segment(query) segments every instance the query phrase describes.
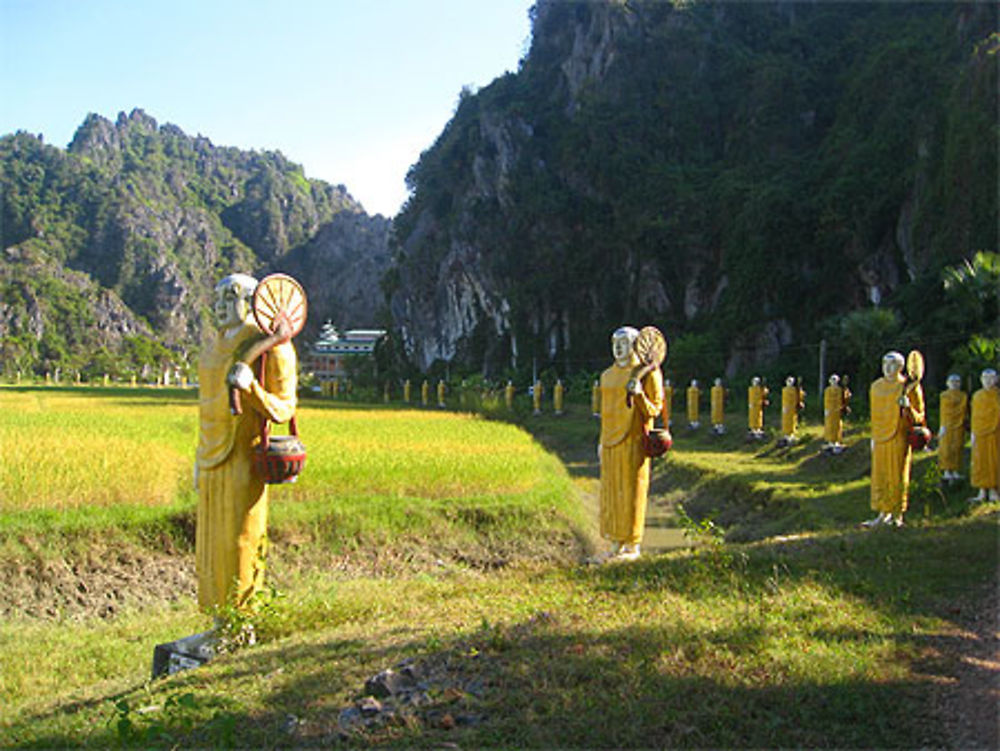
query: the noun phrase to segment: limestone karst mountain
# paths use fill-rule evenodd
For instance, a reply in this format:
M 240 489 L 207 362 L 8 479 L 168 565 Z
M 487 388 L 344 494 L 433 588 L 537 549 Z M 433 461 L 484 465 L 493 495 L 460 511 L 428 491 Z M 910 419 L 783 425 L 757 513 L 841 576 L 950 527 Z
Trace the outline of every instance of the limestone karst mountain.
M 380 298 L 355 294 L 358 286 L 376 289 L 387 259 L 388 219 L 368 216 L 344 187 L 305 178 L 302 168 L 275 152 L 261 153 L 213 145 L 205 136 L 193 137 L 136 109 L 112 121 L 89 114 L 65 151 L 46 144 L 38 137 L 23 132 L 0 138 L 0 186 L 3 190 L 2 253 L 0 260 L 0 331 L 4 369 L 81 369 L 107 372 L 172 362 L 183 366 L 195 354 L 214 281 L 236 269 L 260 274 L 272 270 L 304 271 L 303 281 L 312 300 L 313 327 L 330 316 L 343 325 L 371 325 L 379 312 Z M 332 302 L 350 299 L 350 309 Z
M 607 359 L 607 334 L 620 324 L 656 322 L 670 333 L 678 372 L 732 374 L 801 355 L 827 335 L 835 346 L 840 315 L 878 303 L 899 310 L 901 331 L 933 340 L 945 353 L 950 345 L 930 317 L 942 300 L 941 269 L 997 245 L 997 5 L 988 3 L 666 2 L 655 0 L 580 2 L 541 0 L 534 6 L 532 45 L 519 70 L 476 92 L 464 92 L 453 119 L 408 174 L 413 194 L 395 222 L 398 264 L 391 281 L 392 312 L 408 356 L 423 369 L 444 362 L 487 373 L 553 367 L 563 372 L 598 367 Z

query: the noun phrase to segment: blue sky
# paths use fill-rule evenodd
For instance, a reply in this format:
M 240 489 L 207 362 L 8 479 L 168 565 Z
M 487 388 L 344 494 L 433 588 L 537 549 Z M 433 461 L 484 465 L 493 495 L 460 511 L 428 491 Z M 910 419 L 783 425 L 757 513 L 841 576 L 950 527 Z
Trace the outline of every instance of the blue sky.
M 394 214 L 406 197 L 404 174 L 441 131 L 453 112 L 462 86 L 481 87 L 516 66 L 530 44 L 529 0 L 115 0 L 0 0 L 0 135 L 20 130 L 43 134 L 46 142 L 64 149 L 88 112 L 112 119 L 139 106 L 160 123 L 173 123 L 191 135 L 202 134 L 218 145 L 277 150 L 305 167 L 307 176 L 345 185 L 370 213 Z

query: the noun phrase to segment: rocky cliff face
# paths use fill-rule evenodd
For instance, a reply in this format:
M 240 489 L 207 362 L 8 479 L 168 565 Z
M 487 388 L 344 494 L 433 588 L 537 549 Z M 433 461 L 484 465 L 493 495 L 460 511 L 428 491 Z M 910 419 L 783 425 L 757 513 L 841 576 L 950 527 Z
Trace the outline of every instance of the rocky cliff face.
M 385 301 L 381 286 L 381 277 L 391 266 L 389 243 L 391 221 L 379 215 L 373 217 L 363 213 L 345 211 L 338 214 L 321 226 L 310 239 L 284 256 L 279 265 L 280 269 L 302 281 L 307 293 L 311 312 L 305 333 L 306 340 L 315 334 L 326 320 L 331 320 L 338 329 L 376 327 L 386 323 Z
M 454 117 L 409 175 L 413 196 L 396 221 L 398 266 L 389 285 L 393 315 L 410 358 L 423 370 L 443 361 L 491 373 L 536 362 L 568 370 L 596 367 L 606 359 L 607 333 L 623 323 L 658 323 L 671 337 L 706 336 L 713 372 L 741 373 L 819 336 L 822 320 L 877 300 L 884 305 L 903 286 L 980 247 L 995 247 L 996 200 L 985 171 L 996 168 L 995 91 L 996 9 L 981 4 L 901 6 L 768 3 L 560 2 L 541 0 L 534 9 L 532 49 L 519 70 L 462 99 Z
M 4 311 L 0 318 L 0 334 L 34 357 L 36 370 L 61 362 L 87 363 L 89 355 L 82 341 L 64 342 L 46 334 L 66 327 L 66 310 L 38 303 L 20 281 L 29 265 L 75 301 L 78 291 L 92 303 L 85 317 L 108 335 L 85 342 L 128 360 L 127 336 L 143 336 L 173 351 L 179 364 L 189 361 L 196 347 L 215 281 L 236 270 L 259 274 L 285 268 L 302 270 L 316 318 L 344 316 L 343 299 L 361 289 L 376 290 L 388 260 L 388 221 L 368 217 L 343 187 L 306 179 L 300 166 L 288 162 L 280 153 L 260 153 L 215 146 L 205 137 L 189 137 L 173 125 L 162 126 L 139 109 L 114 121 L 90 114 L 65 152 L 23 132 L 0 139 L 0 185 L 3 189 L 2 246 L 8 249 L 0 264 Z M 371 293 L 352 306 L 367 323 L 373 318 L 381 298 Z M 323 264 L 336 263 L 335 275 Z M 342 326 L 362 323 L 344 319 Z

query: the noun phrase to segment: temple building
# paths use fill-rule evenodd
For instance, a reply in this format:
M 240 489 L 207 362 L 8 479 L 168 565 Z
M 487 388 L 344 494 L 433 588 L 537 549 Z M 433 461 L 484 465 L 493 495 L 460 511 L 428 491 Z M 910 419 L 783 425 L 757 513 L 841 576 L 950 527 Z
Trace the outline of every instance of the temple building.
M 346 378 L 348 374 L 346 363 L 350 357 L 371 357 L 376 345 L 386 334 L 386 330 L 376 329 L 352 329 L 340 334 L 329 319 L 323 326 L 317 339 L 309 348 L 303 364 L 303 371 L 312 373 L 320 382 Z

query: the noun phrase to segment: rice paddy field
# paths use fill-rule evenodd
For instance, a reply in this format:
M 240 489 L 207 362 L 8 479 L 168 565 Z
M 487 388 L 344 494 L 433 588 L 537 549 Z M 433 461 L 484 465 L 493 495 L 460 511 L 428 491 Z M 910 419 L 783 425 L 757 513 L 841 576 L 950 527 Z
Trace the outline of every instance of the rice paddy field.
M 561 418 L 512 416 L 508 422 L 441 410 L 305 401 L 298 418 L 309 461 L 298 484 L 272 489 L 268 601 L 253 621 L 258 643 L 230 648 L 206 666 L 156 680 L 149 678 L 153 645 L 207 629 L 213 622 L 194 605 L 192 463 L 198 425 L 193 390 L 3 387 L 0 395 L 0 747 L 283 748 L 287 747 L 550 748 L 724 747 L 949 748 L 995 747 L 997 720 L 997 506 L 967 506 L 968 488 L 937 485 L 931 453 L 918 458 L 907 528 L 862 532 L 856 523 L 867 516 L 865 425 L 851 425 L 846 454 L 827 458 L 818 454 L 818 427 L 805 425 L 800 444 L 787 450 L 745 442 L 736 415 L 726 437 L 676 431 L 674 451 L 654 469 L 645 555 L 637 562 L 595 566 L 583 562 L 595 550 L 596 424 L 582 405 Z M 373 698 L 372 679 L 388 668 L 420 677 L 420 691 Z

